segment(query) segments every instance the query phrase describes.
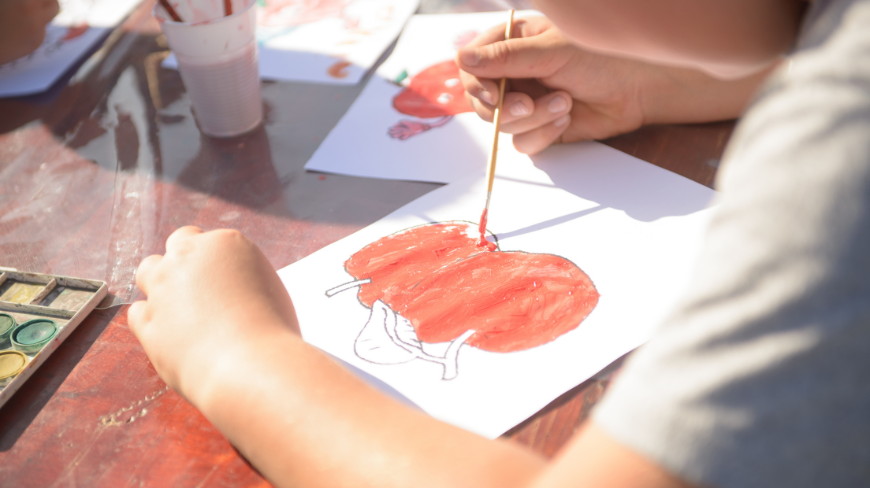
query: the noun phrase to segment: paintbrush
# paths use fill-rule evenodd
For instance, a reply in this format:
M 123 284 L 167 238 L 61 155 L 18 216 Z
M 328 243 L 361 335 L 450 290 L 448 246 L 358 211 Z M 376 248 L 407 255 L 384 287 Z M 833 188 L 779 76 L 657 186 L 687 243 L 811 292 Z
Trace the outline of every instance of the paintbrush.
M 159 0 L 160 4 L 173 21 L 178 22 L 183 22 L 182 18 L 178 14 L 175 10 L 171 5 L 168 0 Z
M 485 234 L 488 217 L 488 211 L 491 199 L 496 166 L 501 116 L 506 85 L 506 78 L 499 79 L 499 90 L 497 103 L 493 113 L 493 139 L 487 169 L 487 193 L 484 208 L 480 218 L 479 228 L 480 236 L 479 245 L 482 246 L 486 244 Z M 514 9 L 509 10 L 509 19 L 506 25 L 504 38 L 507 40 L 511 38 L 512 27 L 514 15 Z

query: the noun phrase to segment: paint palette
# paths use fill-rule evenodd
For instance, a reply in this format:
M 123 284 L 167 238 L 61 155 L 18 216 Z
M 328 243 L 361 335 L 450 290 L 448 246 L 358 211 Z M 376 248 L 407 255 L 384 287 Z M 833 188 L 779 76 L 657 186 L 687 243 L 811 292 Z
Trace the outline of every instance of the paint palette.
M 55 275 L 23 272 L 12 269 L 0 267 L 0 407 L 6 402 L 74 329 L 96 306 L 107 294 L 106 282 Z

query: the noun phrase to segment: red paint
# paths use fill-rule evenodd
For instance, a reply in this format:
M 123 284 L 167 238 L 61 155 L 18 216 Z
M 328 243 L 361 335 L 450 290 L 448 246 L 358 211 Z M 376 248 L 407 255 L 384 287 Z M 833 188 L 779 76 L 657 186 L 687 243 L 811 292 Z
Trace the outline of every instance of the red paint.
M 486 245 L 487 241 L 485 235 L 488 218 L 488 209 L 485 207 L 482 212 L 480 219 L 479 228 L 479 237 L 478 246 L 482 246 Z
M 230 17 L 233 13 L 232 2 L 231 0 L 224 0 L 224 7 L 225 15 Z
M 497 244 L 486 239 L 485 230 L 487 213 L 484 209 L 477 235 L 473 234 L 474 224 L 467 222 L 434 223 L 411 228 L 380 239 L 364 247 L 345 262 L 345 269 L 358 280 L 371 280 L 360 285 L 358 297 L 361 303 L 370 308 L 378 299 L 412 324 L 419 340 L 426 343 L 441 343 L 455 340 L 471 329 L 475 332 L 465 342 L 471 346 L 494 352 L 508 352 L 528 349 L 551 341 L 578 326 L 596 306 L 600 296 L 590 278 L 571 261 L 555 255 L 497 251 Z
M 528 349 L 551 341 L 578 326 L 596 306 L 599 295 L 589 277 L 572 262 L 556 255 L 498 251 L 478 253 L 430 273 L 412 287 L 411 291 L 388 304 L 398 313 L 410 321 L 421 341 L 431 343 L 452 341 L 468 330 L 477 331 L 466 341 L 467 345 L 494 352 L 508 352 Z
M 408 293 L 411 286 L 441 267 L 473 254 L 495 249 L 496 245 L 488 241 L 489 246 L 482 248 L 478 246 L 478 239 L 474 234 L 474 224 L 466 222 L 445 222 L 415 227 L 387 236 L 367 245 L 349 258 L 345 263 L 345 269 L 357 279 L 371 279 L 370 283 L 361 285 L 358 294 L 359 302 L 370 308 L 373 302 L 380 299 L 387 303 Z
M 349 67 L 351 63 L 347 61 L 338 61 L 331 65 L 327 70 L 328 75 L 334 78 L 340 79 L 348 76 L 348 72 L 347 68 Z
M 86 22 L 78 25 L 68 27 L 64 35 L 61 40 L 64 41 L 69 41 L 79 37 L 89 30 L 89 26 Z
M 459 69 L 453 60 L 447 60 L 428 67 L 411 78 L 407 87 L 393 98 L 393 107 L 401 113 L 421 118 L 433 118 L 473 111 L 472 107 L 465 97 L 463 88 L 459 80 Z

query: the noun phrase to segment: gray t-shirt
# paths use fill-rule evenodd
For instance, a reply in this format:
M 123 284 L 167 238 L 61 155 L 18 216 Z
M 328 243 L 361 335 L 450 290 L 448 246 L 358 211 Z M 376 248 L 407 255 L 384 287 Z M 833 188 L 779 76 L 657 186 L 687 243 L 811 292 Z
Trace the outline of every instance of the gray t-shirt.
M 740 122 L 727 150 L 719 176 L 718 204 L 688 292 L 653 340 L 632 355 L 592 418 L 615 438 L 688 481 L 714 487 L 870 487 L 870 0 L 818 0 L 810 7 L 798 47 L 764 88 Z

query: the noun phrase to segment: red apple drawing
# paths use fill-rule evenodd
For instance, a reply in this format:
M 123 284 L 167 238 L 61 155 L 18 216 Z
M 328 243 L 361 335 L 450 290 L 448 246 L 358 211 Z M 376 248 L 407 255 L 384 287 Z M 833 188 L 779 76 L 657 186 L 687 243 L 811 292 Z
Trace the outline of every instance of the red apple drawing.
M 371 309 L 370 317 L 354 343 L 355 352 L 360 358 L 379 364 L 396 364 L 418 359 L 439 363 L 443 366 L 443 379 L 454 379 L 458 373 L 458 351 L 464 344 L 487 351 L 503 353 L 524 350 L 545 344 L 578 327 L 597 305 L 599 294 L 590 278 L 571 261 L 556 255 L 497 250 L 494 244 L 479 246 L 480 238 L 474 223 L 449 222 L 417 226 L 388 236 L 366 246 L 346 261 L 345 268 L 358 280 L 326 291 L 328 296 L 358 286 L 360 303 Z
M 403 140 L 436 127 L 444 126 L 455 114 L 473 111 L 472 107 L 464 95 L 464 90 L 459 79 L 459 69 L 453 60 L 446 60 L 430 66 L 413 76 L 405 88 L 393 98 L 393 107 L 400 113 L 421 119 L 438 119 L 433 121 L 402 120 L 389 129 L 388 133 L 391 137 Z

